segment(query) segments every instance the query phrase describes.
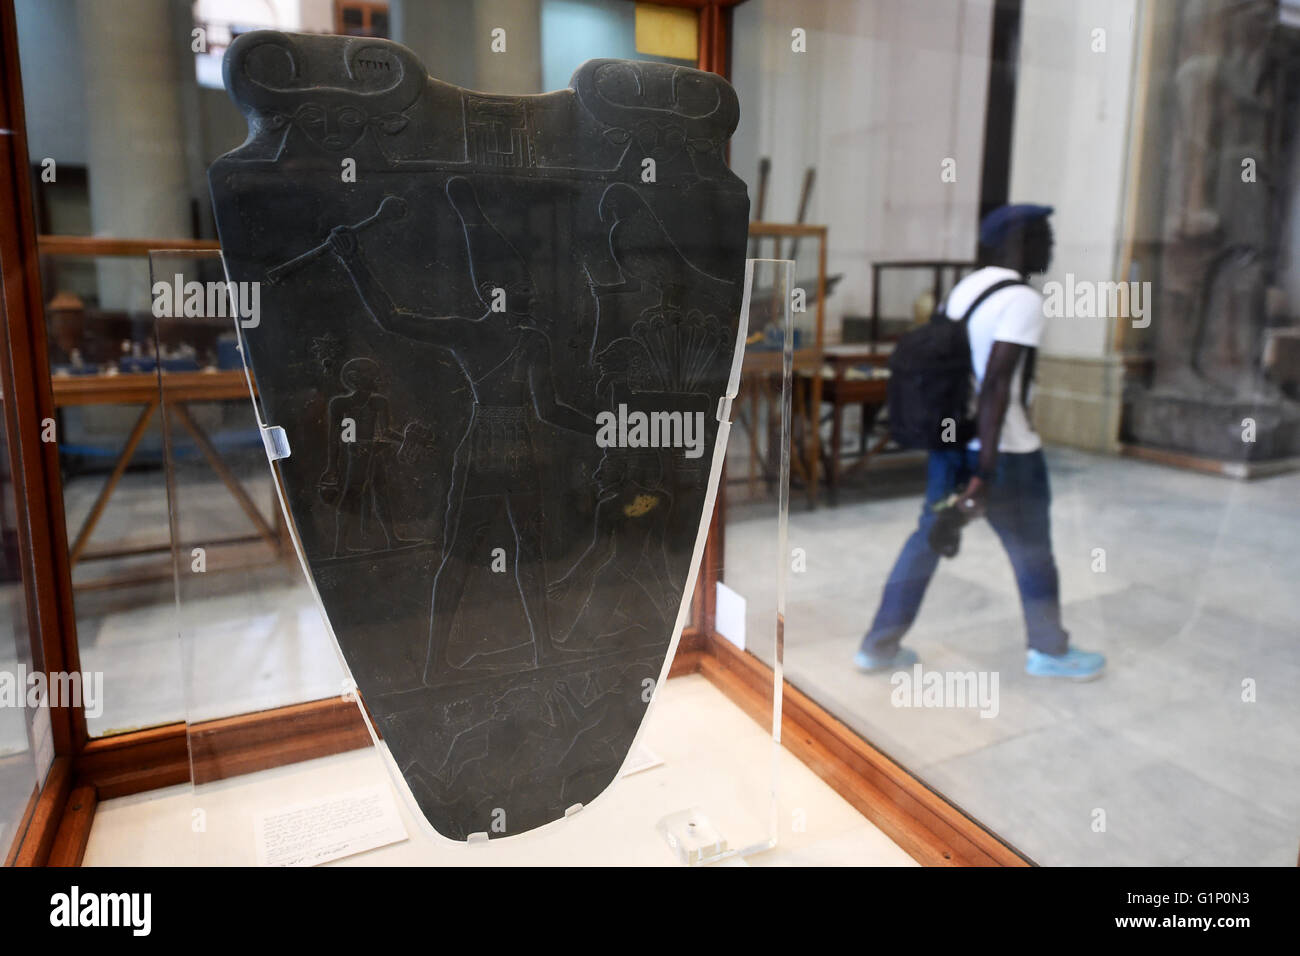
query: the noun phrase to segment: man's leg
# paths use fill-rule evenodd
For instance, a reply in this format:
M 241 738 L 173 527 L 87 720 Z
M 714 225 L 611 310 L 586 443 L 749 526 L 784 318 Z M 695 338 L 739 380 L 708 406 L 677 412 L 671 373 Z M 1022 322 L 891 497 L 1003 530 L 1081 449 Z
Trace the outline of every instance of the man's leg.
M 443 549 L 443 557 L 433 582 L 430 627 L 425 669 L 425 685 L 429 686 L 441 679 L 453 675 L 463 667 L 472 671 L 473 664 L 453 665 L 448 652 L 454 623 L 468 578 L 471 559 L 501 509 L 501 499 L 497 496 L 461 498 L 455 522 L 451 525 Z
M 928 535 L 934 518 L 931 507 L 952 493 L 966 477 L 966 466 L 962 452 L 930 452 L 926 497 L 916 529 L 907 540 L 892 569 L 883 591 L 881 601 L 870 629 L 862 640 L 861 651 L 871 658 L 878 660 L 888 659 L 897 651 L 900 641 L 915 619 L 929 583 L 939 561 L 939 555 L 929 546 Z
M 1046 654 L 1061 655 L 1068 650 L 1069 635 L 1062 627 L 1058 575 L 1052 552 L 1050 529 L 1050 488 L 1044 455 L 1041 451 L 1021 454 L 1005 453 L 999 456 L 997 477 L 990 489 L 987 518 L 1001 541 L 1013 567 L 1021 599 L 1029 647 Z
M 541 525 L 543 510 L 538 496 L 513 494 L 506 497 L 507 514 L 515 536 L 515 580 L 531 633 L 534 653 L 534 663 L 538 666 L 556 661 L 561 655 L 553 642 L 550 626 L 542 542 L 543 532 Z

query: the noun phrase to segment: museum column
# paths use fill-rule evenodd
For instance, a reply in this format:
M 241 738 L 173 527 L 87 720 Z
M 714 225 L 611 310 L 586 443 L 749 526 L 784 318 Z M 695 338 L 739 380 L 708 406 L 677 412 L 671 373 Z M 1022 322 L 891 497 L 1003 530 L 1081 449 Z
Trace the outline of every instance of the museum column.
M 483 0 L 474 4 L 472 12 L 467 12 L 457 0 L 394 0 L 391 7 L 394 39 L 407 46 L 423 58 L 440 80 L 460 84 L 479 92 L 514 94 L 542 92 L 541 37 L 541 0 Z M 494 32 L 503 29 L 504 52 L 493 52 Z
M 476 88 L 483 92 L 510 94 L 525 92 L 541 92 L 541 0 L 482 0 L 474 5 L 474 18 L 478 43 L 483 51 L 476 59 Z M 506 48 L 504 53 L 493 53 L 489 44 L 497 29 L 505 30 Z
M 88 173 L 92 228 L 95 236 L 176 238 L 189 236 L 188 191 L 180 111 L 178 57 L 189 51 L 176 49 L 169 26 L 169 0 L 117 0 L 113 3 L 79 0 L 76 5 L 77 28 L 86 84 Z M 140 262 L 129 259 L 100 259 L 98 265 L 100 307 L 142 309 L 148 306 L 149 283 Z

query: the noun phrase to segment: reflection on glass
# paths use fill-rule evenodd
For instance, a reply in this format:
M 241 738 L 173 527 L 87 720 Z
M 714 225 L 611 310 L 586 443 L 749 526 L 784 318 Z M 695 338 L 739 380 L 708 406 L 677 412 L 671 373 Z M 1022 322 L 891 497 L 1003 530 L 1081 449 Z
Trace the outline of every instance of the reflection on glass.
M 41 774 L 32 745 L 37 719 L 47 719 L 46 715 L 26 708 L 27 677 L 33 666 L 26 598 L 20 561 L 14 489 L 9 470 L 8 437 L 0 421 L 0 860 L 8 859 L 12 846 L 20 839 L 24 815 L 41 782 Z
M 160 354 L 168 356 L 183 342 L 205 342 L 216 355 L 217 368 L 199 372 L 186 363 L 163 357 L 161 376 L 166 491 L 175 569 L 176 603 L 165 609 L 175 624 L 170 633 L 158 626 L 142 630 L 155 636 L 152 654 L 173 660 L 179 652 L 182 677 L 178 689 L 185 719 L 193 726 L 208 720 L 339 695 L 344 688 L 343 673 L 325 624 L 299 564 L 283 520 L 236 341 L 235 320 L 230 316 L 160 315 L 155 326 Z M 152 280 L 172 288 L 214 288 L 224 295 L 228 289 L 219 252 L 154 253 L 148 257 Z M 235 294 L 228 310 L 253 321 L 246 303 Z
M 480 90 L 530 94 L 565 86 L 579 63 L 602 55 L 694 64 L 694 13 L 643 11 L 623 0 L 551 0 L 489 5 L 447 0 L 278 4 L 201 0 L 185 5 L 126 0 L 112 4 L 51 0 L 17 0 L 16 8 L 35 205 L 42 242 L 42 276 L 62 466 L 65 515 L 73 572 L 79 643 L 86 669 L 105 671 L 109 694 L 103 714 L 89 723 L 93 736 L 183 719 L 186 709 L 170 617 L 172 589 L 156 362 L 171 372 L 222 375 L 232 370 L 233 341 L 200 322 L 171 326 L 159 357 L 153 353 L 154 296 L 144 252 L 195 240 L 216 241 L 205 170 L 213 159 L 244 141 L 247 125 L 222 88 L 220 59 L 235 36 L 256 29 L 390 37 L 409 46 L 445 81 Z M 248 399 L 232 394 L 192 406 L 196 426 L 210 437 L 224 464 L 236 472 L 247 449 Z M 186 517 L 233 536 L 256 534 L 256 523 L 231 495 L 220 493 L 218 472 L 199 456 L 214 494 L 197 496 Z M 276 700 L 298 692 L 289 670 L 269 660 L 259 670 L 257 700 Z M 242 478 L 264 513 L 273 512 L 264 463 Z M 237 599 L 214 618 L 234 622 Z M 114 245 L 117 239 L 145 239 L 143 246 Z M 81 237 L 80 245 L 56 237 Z
M 994 21 L 983 3 L 800 3 L 754 0 L 734 10 L 734 78 L 743 108 L 731 163 L 765 202 L 764 220 L 829 226 L 828 273 L 844 275 L 828 299 L 821 401 L 795 408 L 795 457 L 818 434 L 823 470 L 839 469 L 813 509 L 795 487 L 789 541 L 807 560 L 790 578 L 785 667 L 790 680 L 864 737 L 1031 858 L 1045 864 L 1293 864 L 1300 805 L 1300 645 L 1295 641 L 1297 556 L 1300 434 L 1300 293 L 1294 235 L 1300 212 L 1296 111 L 1289 105 L 1300 35 L 1279 19 L 1277 3 L 1119 3 L 1087 8 L 1067 2 L 1026 2 L 1015 22 Z M 927 454 L 891 443 L 885 366 L 899 336 L 927 320 L 978 256 L 981 218 L 1007 201 L 1049 204 L 1055 244 L 1047 271 L 1034 277 L 1037 330 L 1018 339 L 1007 313 L 972 320 L 971 337 L 1036 346 L 1028 411 L 1046 466 L 1011 476 L 1028 446 L 1002 446 L 998 513 L 965 525 L 954 558 L 941 558 L 917 525 L 926 526 Z M 772 612 L 747 556 L 764 534 L 754 498 L 772 500 L 761 469 L 737 463 L 728 486 L 725 584 L 747 594 L 750 621 Z M 1027 655 L 1027 643 L 1042 639 L 1053 564 L 1067 646 L 1106 655 L 1105 673 L 1088 683 L 1041 675 L 1061 667 Z M 876 673 L 861 673 L 854 663 L 884 601 L 902 652 Z M 912 600 L 891 603 L 885 586 L 905 544 L 912 554 Z M 932 504 L 967 481 L 930 465 Z M 807 28 L 808 55 L 791 50 L 791 28 Z M 1019 546 L 1035 513 L 1041 519 L 1035 547 Z M 989 64 L 992 48 L 1012 50 L 1010 61 Z M 803 199 L 808 168 L 817 170 L 811 199 Z M 1031 378 L 1022 352 L 1011 371 Z M 936 283 L 933 262 L 953 270 Z

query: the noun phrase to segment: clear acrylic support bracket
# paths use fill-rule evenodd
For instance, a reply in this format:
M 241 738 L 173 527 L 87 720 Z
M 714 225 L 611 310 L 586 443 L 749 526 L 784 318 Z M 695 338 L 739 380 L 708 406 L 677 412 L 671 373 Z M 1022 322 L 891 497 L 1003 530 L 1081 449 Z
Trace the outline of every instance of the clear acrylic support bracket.
M 754 854 L 776 847 L 779 831 L 778 790 L 780 754 L 789 498 L 791 457 L 794 338 L 792 306 L 794 261 L 781 259 L 748 259 L 738 333 L 729 388 L 719 407 L 720 432 L 729 440 L 737 409 L 747 402 L 759 406 L 757 390 L 770 385 L 773 377 L 780 378 L 773 411 L 780 421 L 775 429 L 780 441 L 776 481 L 777 503 L 770 556 L 776 612 L 764 637 L 771 642 L 764 655 L 772 664 L 770 768 L 760 806 L 747 808 L 764 819 L 756 826 L 737 819 L 750 814 L 722 811 L 710 816 L 709 800 L 704 796 L 695 806 L 664 816 L 657 825 L 658 832 L 683 865 L 702 865 Z M 725 496 L 725 473 L 718 483 L 717 496 Z M 747 424 L 752 436 L 758 424 L 752 420 Z

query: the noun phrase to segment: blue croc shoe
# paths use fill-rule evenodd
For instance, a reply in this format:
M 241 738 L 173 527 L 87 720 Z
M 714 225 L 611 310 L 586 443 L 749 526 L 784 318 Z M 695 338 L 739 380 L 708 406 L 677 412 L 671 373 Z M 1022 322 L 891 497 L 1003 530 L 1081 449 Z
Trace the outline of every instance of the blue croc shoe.
M 1078 681 L 1086 681 L 1098 678 L 1105 672 L 1105 656 L 1099 653 L 1072 649 L 1060 655 L 1051 655 L 1030 648 L 1027 653 L 1026 673 L 1033 676 L 1063 678 Z
M 866 673 L 891 672 L 911 668 L 919 659 L 917 653 L 909 648 L 900 647 L 897 651 L 890 655 L 883 656 L 874 654 L 864 649 L 858 650 L 854 658 L 855 667 L 860 671 Z

